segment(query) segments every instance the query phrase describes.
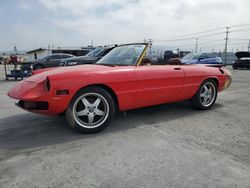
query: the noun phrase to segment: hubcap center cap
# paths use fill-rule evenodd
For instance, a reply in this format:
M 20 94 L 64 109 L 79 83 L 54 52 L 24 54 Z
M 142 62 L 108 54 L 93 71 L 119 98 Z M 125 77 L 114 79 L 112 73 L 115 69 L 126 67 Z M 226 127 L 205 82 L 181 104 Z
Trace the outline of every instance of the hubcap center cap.
M 94 112 L 94 108 L 89 108 L 89 112 L 92 113 Z

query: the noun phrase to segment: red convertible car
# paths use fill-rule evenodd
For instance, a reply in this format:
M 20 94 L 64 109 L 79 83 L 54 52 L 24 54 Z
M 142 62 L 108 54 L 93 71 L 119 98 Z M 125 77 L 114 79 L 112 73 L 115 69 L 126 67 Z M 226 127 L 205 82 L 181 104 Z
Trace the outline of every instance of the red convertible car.
M 65 114 L 69 124 L 73 128 L 81 132 L 88 133 L 98 132 L 106 127 L 110 122 L 116 111 L 126 111 L 132 109 L 154 105 L 186 100 L 190 100 L 195 108 L 206 110 L 212 107 L 216 100 L 218 92 L 228 87 L 231 82 L 231 76 L 227 69 L 202 65 L 182 65 L 180 60 L 176 59 L 169 60 L 166 64 L 162 63 L 158 64 L 146 55 L 149 45 L 145 43 L 136 43 L 132 44 L 119 45 L 95 64 L 89 65 L 82 65 L 70 67 L 62 67 L 54 69 L 40 70 L 34 73 L 34 75 L 16 84 L 8 93 L 11 98 L 18 99 L 17 105 L 26 110 L 37 113 L 53 115 L 60 114 Z

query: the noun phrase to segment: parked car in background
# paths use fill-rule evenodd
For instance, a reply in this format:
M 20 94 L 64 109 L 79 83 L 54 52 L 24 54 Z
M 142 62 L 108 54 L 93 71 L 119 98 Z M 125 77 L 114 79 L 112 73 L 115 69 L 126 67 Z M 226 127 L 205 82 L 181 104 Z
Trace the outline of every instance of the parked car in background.
M 167 61 L 172 58 L 179 58 L 180 57 L 177 51 L 167 50 L 164 52 L 164 60 Z
M 188 51 L 185 51 L 176 49 L 178 50 L 176 51 L 168 50 L 164 51 L 164 55 L 162 56 L 164 56 L 164 60 L 167 61 L 172 58 L 181 58 L 190 53 L 192 52 Z
M 52 54 L 40 59 L 36 60 L 32 62 L 33 70 L 41 69 L 46 68 L 55 67 L 59 66 L 60 63 L 62 59 L 70 58 L 75 57 L 74 55 L 62 53 L 55 53 L 57 54 Z
M 111 46 L 107 47 L 99 47 L 90 52 L 84 56 L 81 56 L 69 58 L 61 60 L 60 65 L 61 66 L 71 66 L 85 64 L 93 64 L 95 63 L 111 51 L 114 47 L 115 46 Z
M 250 53 L 248 52 L 240 51 L 242 52 L 236 52 L 235 55 L 238 59 L 232 64 L 232 68 L 235 69 L 242 68 L 246 68 L 250 69 Z
M 182 63 L 187 64 L 220 64 L 222 65 L 223 63 L 220 57 L 218 57 L 214 54 L 208 53 L 190 53 L 186 55 L 182 58 Z

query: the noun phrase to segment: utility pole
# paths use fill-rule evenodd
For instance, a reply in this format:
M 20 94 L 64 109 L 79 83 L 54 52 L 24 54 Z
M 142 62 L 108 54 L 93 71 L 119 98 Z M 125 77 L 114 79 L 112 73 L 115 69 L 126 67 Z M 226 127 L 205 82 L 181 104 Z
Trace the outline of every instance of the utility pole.
M 149 53 L 151 56 L 152 49 L 152 45 L 153 41 L 150 37 L 150 39 L 144 39 L 146 38 L 143 39 L 144 43 L 148 43 L 149 45 Z
M 17 48 L 15 44 L 14 49 L 15 55 L 17 55 Z
M 153 43 L 152 39 L 149 39 L 149 44 L 150 56 L 152 52 L 152 43 Z
M 227 62 L 227 53 L 228 41 L 229 37 L 228 39 L 228 34 L 230 33 L 229 28 L 230 30 L 230 27 L 226 27 L 226 33 L 225 31 L 226 35 L 225 42 L 225 47 L 224 54 L 225 52 L 224 60 L 225 66 Z
M 249 41 L 248 48 L 248 52 L 250 52 L 250 39 Z
M 195 53 L 197 53 L 198 49 L 198 38 L 196 38 Z

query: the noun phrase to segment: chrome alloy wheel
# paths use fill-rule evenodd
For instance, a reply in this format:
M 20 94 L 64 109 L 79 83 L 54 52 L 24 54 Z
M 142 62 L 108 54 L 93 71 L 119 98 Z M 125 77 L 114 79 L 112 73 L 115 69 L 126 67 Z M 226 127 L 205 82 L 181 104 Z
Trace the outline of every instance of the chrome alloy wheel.
M 76 122 L 81 126 L 88 129 L 95 128 L 103 124 L 107 118 L 109 114 L 109 106 L 107 100 L 101 95 L 97 93 L 88 93 L 81 95 L 75 102 L 73 108 L 73 116 Z
M 214 101 L 216 96 L 216 90 L 215 85 L 211 82 L 206 82 L 202 87 L 200 91 L 200 100 L 203 106 L 207 107 L 211 105 Z

